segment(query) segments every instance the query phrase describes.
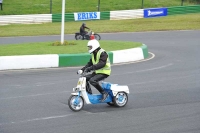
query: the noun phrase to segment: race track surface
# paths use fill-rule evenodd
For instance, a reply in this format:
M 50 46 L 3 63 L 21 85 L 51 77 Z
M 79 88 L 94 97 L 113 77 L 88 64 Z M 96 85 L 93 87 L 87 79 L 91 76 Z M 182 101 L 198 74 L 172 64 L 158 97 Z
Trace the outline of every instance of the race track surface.
M 76 113 L 70 110 L 67 104 L 68 99 L 72 90 L 76 85 L 79 77 L 75 72 L 82 67 L 68 68 L 57 68 L 18 70 L 0 71 L 0 133 L 200 133 L 200 62 L 199 60 L 200 54 L 199 50 L 200 46 L 200 30 L 194 31 L 176 31 L 125 33 L 120 33 L 100 34 L 103 40 L 122 40 L 127 41 L 142 42 L 148 46 L 148 49 L 155 57 L 151 60 L 129 64 L 117 65 L 112 66 L 112 75 L 106 81 L 123 85 L 128 85 L 130 89 L 129 100 L 127 105 L 122 108 L 118 108 L 112 107 L 106 104 L 90 105 L 85 104 L 83 110 Z M 38 37 L 12 37 L 0 38 L 0 44 L 6 44 L 26 42 L 43 41 L 51 41 L 58 40 L 61 36 L 42 36 Z M 65 39 L 74 39 L 74 35 L 65 35 Z M 93 87 L 93 92 L 97 92 Z

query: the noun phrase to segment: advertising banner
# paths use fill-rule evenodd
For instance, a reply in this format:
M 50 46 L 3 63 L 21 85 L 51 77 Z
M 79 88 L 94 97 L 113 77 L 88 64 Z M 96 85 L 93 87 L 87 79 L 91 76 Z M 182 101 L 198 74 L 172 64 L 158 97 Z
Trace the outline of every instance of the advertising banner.
M 154 17 L 167 16 L 167 8 L 153 8 L 149 9 L 144 9 L 144 18 Z
M 77 13 L 74 13 L 74 17 L 75 21 L 87 20 L 91 20 L 100 19 L 100 12 L 81 12 Z

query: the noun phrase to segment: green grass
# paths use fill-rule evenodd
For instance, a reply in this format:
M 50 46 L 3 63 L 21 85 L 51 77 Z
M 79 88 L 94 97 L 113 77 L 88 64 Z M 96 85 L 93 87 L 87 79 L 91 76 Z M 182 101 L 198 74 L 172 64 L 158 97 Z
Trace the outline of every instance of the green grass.
M 50 2 L 51 0 L 4 0 L 3 3 L 3 11 L 0 11 L 0 15 L 12 15 L 31 14 L 49 14 L 50 12 Z M 142 7 L 142 0 L 101 0 L 100 3 L 100 11 L 109 11 L 120 10 L 141 9 Z M 65 12 L 67 13 L 78 12 L 83 12 L 98 11 L 97 4 L 98 6 L 98 0 L 66 0 L 66 8 Z M 181 0 L 144 0 L 144 3 L 143 8 L 164 7 L 177 6 L 181 6 Z M 51 13 L 61 13 L 62 7 L 62 0 L 52 0 L 52 11 Z M 190 5 L 197 4 L 196 0 L 184 0 L 184 4 L 182 5 Z
M 32 55 L 51 54 L 69 54 L 84 53 L 88 53 L 87 44 L 88 41 L 82 40 L 80 41 L 75 41 L 73 42 L 77 45 L 58 46 L 52 46 L 52 42 L 31 43 L 17 44 L 5 45 L 0 45 L 0 56 L 20 55 Z M 133 48 L 142 46 L 142 43 L 138 42 L 131 42 L 113 41 L 100 41 L 100 43 L 101 47 L 107 51 L 111 51 L 125 49 Z
M 164 17 L 152 18 L 144 19 L 120 20 L 113 21 L 108 20 L 92 21 L 88 21 L 86 22 L 87 26 L 91 28 L 94 32 L 101 33 L 122 32 L 129 32 L 150 31 L 156 31 L 177 30 L 193 30 L 200 29 L 200 13 L 195 13 L 197 14 L 176 15 Z M 60 35 L 61 31 L 61 23 L 46 23 L 44 24 L 16 24 L 10 25 L 0 26 L 0 37 L 13 36 L 27 36 L 48 35 Z M 74 33 L 79 31 L 79 28 L 82 23 L 83 22 L 66 22 L 65 25 L 65 34 L 74 34 Z

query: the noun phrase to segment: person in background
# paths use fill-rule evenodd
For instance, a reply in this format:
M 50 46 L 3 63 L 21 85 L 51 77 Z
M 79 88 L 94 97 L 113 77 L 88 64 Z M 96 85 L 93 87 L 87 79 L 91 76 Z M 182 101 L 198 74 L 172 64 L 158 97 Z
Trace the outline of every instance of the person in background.
M 89 83 L 95 87 L 102 95 L 102 99 L 99 100 L 102 102 L 107 98 L 108 94 L 101 86 L 98 82 L 110 76 L 111 72 L 111 66 L 108 54 L 107 53 L 104 49 L 101 48 L 99 42 L 95 39 L 92 40 L 90 40 L 87 45 L 89 52 L 91 55 L 91 57 L 89 61 L 85 67 L 84 67 L 80 70 L 78 70 L 77 74 L 81 74 L 84 72 L 88 73 L 86 72 L 95 71 L 91 74 L 85 75 L 87 83 L 86 85 L 86 89 L 88 93 L 92 94 L 91 88 L 89 87 Z
M 0 0 L 0 5 L 2 11 L 3 9 L 3 0 Z
M 84 41 L 85 36 L 87 33 L 88 32 L 84 30 L 86 29 L 90 30 L 91 29 L 87 27 L 85 23 L 82 23 L 81 27 L 80 28 L 80 34 L 81 34 L 83 38 L 82 38 Z

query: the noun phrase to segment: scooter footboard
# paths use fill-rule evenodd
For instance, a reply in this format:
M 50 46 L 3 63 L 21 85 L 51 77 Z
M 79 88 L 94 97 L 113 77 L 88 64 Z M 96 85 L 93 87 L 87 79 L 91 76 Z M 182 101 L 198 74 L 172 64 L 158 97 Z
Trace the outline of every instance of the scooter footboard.
M 93 95 L 88 94 L 89 99 L 92 104 L 104 103 L 111 102 L 112 102 L 112 96 L 108 95 L 108 96 L 105 101 L 101 102 L 102 96 L 101 94 L 91 94 Z

